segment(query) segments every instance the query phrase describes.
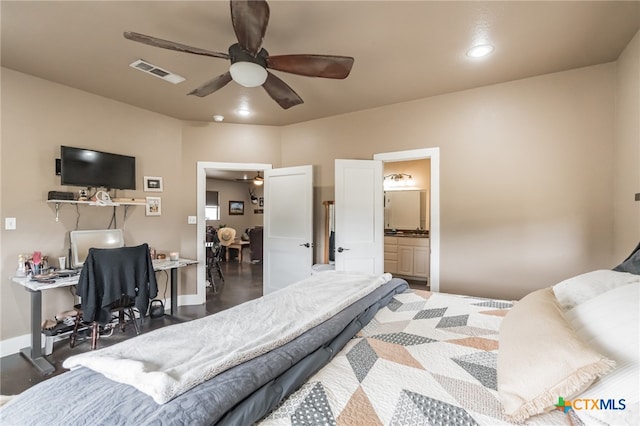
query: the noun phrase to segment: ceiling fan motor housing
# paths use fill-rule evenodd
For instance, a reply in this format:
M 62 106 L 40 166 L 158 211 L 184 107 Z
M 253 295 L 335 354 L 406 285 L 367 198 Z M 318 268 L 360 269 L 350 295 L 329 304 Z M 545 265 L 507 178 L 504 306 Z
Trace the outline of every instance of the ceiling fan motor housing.
M 237 62 L 249 62 L 257 64 L 265 68 L 267 67 L 266 60 L 268 53 L 263 47 L 255 57 L 241 48 L 239 44 L 235 43 L 229 47 L 229 54 L 231 63 L 233 64 Z

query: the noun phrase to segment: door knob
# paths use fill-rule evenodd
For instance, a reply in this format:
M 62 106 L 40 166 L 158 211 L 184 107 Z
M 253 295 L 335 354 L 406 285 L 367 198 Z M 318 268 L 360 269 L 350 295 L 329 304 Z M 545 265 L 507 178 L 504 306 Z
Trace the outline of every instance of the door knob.
M 351 250 L 347 248 L 338 247 L 337 251 L 340 253 L 344 252 L 342 251 Z
M 309 243 L 303 243 L 305 244 L 300 244 L 300 246 L 305 246 L 303 247 L 310 248 L 311 246 L 311 244 Z

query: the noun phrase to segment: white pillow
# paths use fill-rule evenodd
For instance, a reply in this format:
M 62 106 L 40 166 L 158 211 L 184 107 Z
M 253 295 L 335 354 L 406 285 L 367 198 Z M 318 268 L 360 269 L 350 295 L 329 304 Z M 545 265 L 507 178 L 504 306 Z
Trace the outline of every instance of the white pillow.
M 567 279 L 553 286 L 553 290 L 558 301 L 565 310 L 570 309 L 600 294 L 621 286 L 633 283 L 640 284 L 640 275 L 609 270 L 596 270 Z
M 579 338 L 571 326 L 566 320 L 551 288 L 547 288 L 532 292 L 516 303 L 501 323 L 499 334 L 499 348 L 497 364 L 497 388 L 503 407 L 503 415 L 510 421 L 519 423 L 534 415 L 554 410 L 560 396 L 568 400 L 586 389 L 600 376 L 611 370 L 615 363 L 594 350 Z
M 576 414 L 587 424 L 592 424 L 594 418 L 613 425 L 640 425 L 640 341 L 640 284 L 628 284 L 614 289 L 588 300 L 565 313 L 565 318 L 574 328 L 579 337 L 600 353 L 616 361 L 616 367 L 612 372 L 596 380 L 592 386 L 577 397 L 581 399 L 612 399 L 616 401 L 624 398 L 626 406 L 624 410 L 576 410 Z

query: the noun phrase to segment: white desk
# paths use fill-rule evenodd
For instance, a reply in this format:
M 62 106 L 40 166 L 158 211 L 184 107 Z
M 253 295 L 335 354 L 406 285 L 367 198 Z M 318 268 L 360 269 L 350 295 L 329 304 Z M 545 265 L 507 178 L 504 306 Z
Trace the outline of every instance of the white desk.
M 171 270 L 171 276 L 170 280 L 171 286 L 171 293 L 170 291 L 171 301 L 170 314 L 174 316 L 177 312 L 178 303 L 177 286 L 177 272 L 178 268 L 187 266 L 198 263 L 197 260 L 179 258 L 177 261 L 165 260 L 153 260 L 154 271 Z
M 31 305 L 31 346 L 20 350 L 21 354 L 27 358 L 37 368 L 44 374 L 50 374 L 54 372 L 55 368 L 44 356 L 42 352 L 41 337 L 42 309 L 42 290 L 65 287 L 74 286 L 79 282 L 79 274 L 74 276 L 56 279 L 54 283 L 40 283 L 24 277 L 13 277 L 12 281 L 22 286 L 30 293 Z M 177 269 L 183 267 L 197 263 L 196 260 L 179 258 L 177 261 L 163 260 L 153 260 L 154 271 L 171 270 L 171 303 L 170 312 L 173 316 L 177 311 Z

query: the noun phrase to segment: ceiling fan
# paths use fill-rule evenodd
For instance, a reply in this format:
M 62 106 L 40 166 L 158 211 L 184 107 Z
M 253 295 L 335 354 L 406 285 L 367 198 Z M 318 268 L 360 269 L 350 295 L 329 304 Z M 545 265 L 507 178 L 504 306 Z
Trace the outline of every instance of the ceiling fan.
M 261 85 L 271 97 L 284 109 L 303 103 L 299 95 L 283 81 L 266 69 L 271 69 L 306 76 L 339 79 L 344 79 L 349 75 L 354 61 L 353 57 L 327 55 L 301 54 L 270 56 L 262 46 L 270 14 L 269 7 L 265 0 L 231 0 L 230 5 L 232 23 L 238 42 L 230 46 L 227 53 L 215 52 L 134 32 L 124 32 L 124 37 L 130 40 L 171 50 L 231 60 L 229 71 L 210 80 L 188 94 L 203 97 L 208 95 L 222 88 L 232 80 L 246 87 L 256 87 Z
M 247 176 L 246 174 L 241 178 L 236 178 L 235 181 L 238 182 L 248 183 L 252 183 L 257 186 L 260 186 L 264 184 L 264 177 L 262 176 L 260 171 L 258 171 L 256 176 L 252 177 L 252 178 Z

